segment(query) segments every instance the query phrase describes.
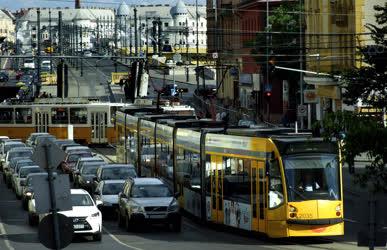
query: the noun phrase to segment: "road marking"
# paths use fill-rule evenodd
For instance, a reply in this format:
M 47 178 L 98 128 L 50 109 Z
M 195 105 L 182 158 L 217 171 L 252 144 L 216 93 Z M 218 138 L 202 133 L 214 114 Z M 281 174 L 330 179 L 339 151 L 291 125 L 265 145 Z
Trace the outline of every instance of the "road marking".
M 121 241 L 108 230 L 104 227 L 103 226 L 103 230 L 115 241 L 119 244 L 131 249 L 136 250 L 143 250 L 143 249 L 132 246 L 125 243 Z
M 9 57 L 8 59 L 7 57 L 2 67 L 2 69 L 5 69 L 8 62 Z
M 15 250 L 11 245 L 8 239 L 7 233 L 5 229 L 4 225 L 0 220 L 0 234 L 5 237 L 3 238 L 5 245 L 6 246 L 8 250 Z

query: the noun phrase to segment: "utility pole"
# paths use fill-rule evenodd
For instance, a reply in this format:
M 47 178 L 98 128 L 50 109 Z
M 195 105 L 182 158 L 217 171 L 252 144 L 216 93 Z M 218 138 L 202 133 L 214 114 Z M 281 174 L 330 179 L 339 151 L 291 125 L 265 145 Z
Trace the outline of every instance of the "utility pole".
M 270 25 L 269 20 L 269 0 L 266 0 L 266 80 L 265 87 L 264 91 L 266 91 L 266 88 L 270 88 L 269 67 L 269 39 L 270 41 L 269 32 Z M 266 107 L 266 109 L 268 121 L 270 121 L 270 105 L 269 100 L 267 100 Z
M 139 30 L 138 28 L 139 32 L 139 54 L 141 54 L 142 50 L 142 34 L 141 36 L 142 28 L 143 28 L 141 20 L 141 16 L 139 16 Z
M 49 30 L 50 48 L 49 53 L 50 51 L 50 74 L 52 74 L 52 70 L 53 66 L 52 61 L 53 45 L 52 40 L 52 33 L 51 20 L 52 22 L 51 17 L 51 9 L 49 9 Z
M 78 71 L 79 67 L 79 56 L 78 58 L 79 50 L 79 46 L 78 48 L 79 44 L 79 34 L 78 27 L 79 26 L 75 25 L 75 39 L 76 53 L 77 57 L 76 58 L 76 68 Z
M 96 21 L 97 23 L 97 40 L 96 45 L 98 46 L 97 49 L 98 54 L 100 54 L 100 46 L 101 48 L 100 43 L 100 24 L 99 19 L 98 17 Z
M 299 34 L 300 54 L 299 59 L 300 63 L 300 105 L 302 105 L 304 104 L 303 97 L 303 74 L 301 71 L 302 69 L 303 71 L 303 44 L 302 25 L 302 0 L 300 0 L 299 3 L 299 9 L 300 7 L 299 14 Z M 301 118 L 301 129 L 305 128 L 304 127 L 304 120 L 302 116 Z M 308 109 L 308 113 L 310 110 L 311 109 Z M 310 129 L 309 127 L 308 129 Z
M 147 16 L 146 19 L 146 28 L 145 26 L 146 32 L 146 57 L 148 57 L 149 49 L 149 31 L 148 22 L 149 18 Z
M 196 77 L 197 91 L 198 93 L 199 87 L 199 68 L 199 21 L 198 4 L 198 0 L 195 1 L 196 9 L 196 66 L 197 71 L 196 72 Z
M 117 72 L 117 63 L 118 57 L 117 59 L 118 53 L 118 31 L 117 18 L 116 11 L 113 13 L 115 13 L 114 20 L 114 47 L 115 47 L 114 51 L 115 61 L 114 59 L 115 63 L 114 64 L 115 72 Z
M 83 74 L 83 57 L 84 53 L 82 52 L 84 52 L 83 39 L 83 34 L 84 30 L 81 24 L 80 29 L 80 53 L 81 51 L 80 55 L 81 59 L 80 58 L 81 64 L 80 75 L 82 78 Z
M 60 10 L 58 13 L 58 52 L 61 56 L 63 52 L 62 49 L 63 44 L 62 43 L 62 13 Z
M 189 53 L 189 32 L 188 23 L 188 19 L 186 19 L 185 26 L 186 43 L 186 61 L 188 61 Z M 186 67 L 186 81 L 189 82 L 189 68 L 187 64 Z
M 158 18 L 158 53 L 160 57 L 162 54 L 162 25 L 161 20 L 162 19 Z
M 152 39 L 153 53 L 154 56 L 157 52 L 156 41 L 156 20 L 153 20 L 152 23 L 153 27 L 152 25 L 152 34 L 153 40 Z
M 132 56 L 132 46 L 133 48 L 132 39 L 132 30 L 131 15 L 129 18 L 129 26 L 130 24 L 129 31 L 129 35 L 130 51 L 130 56 Z
M 39 7 L 37 10 L 37 61 L 36 59 L 37 65 L 37 70 L 38 84 L 36 87 L 36 91 L 35 95 L 36 97 L 39 96 L 41 81 L 41 75 L 40 77 L 41 69 L 41 43 L 40 24 L 40 16 L 41 12 Z
M 137 10 L 135 6 L 134 11 L 134 25 L 135 41 L 135 56 L 138 56 L 138 32 L 137 27 L 138 29 L 137 22 Z
M 124 36 L 125 52 L 125 63 L 127 63 L 127 46 L 128 48 L 127 43 L 127 32 L 128 34 L 127 29 L 127 16 L 125 16 L 124 19 L 124 31 L 125 29 Z

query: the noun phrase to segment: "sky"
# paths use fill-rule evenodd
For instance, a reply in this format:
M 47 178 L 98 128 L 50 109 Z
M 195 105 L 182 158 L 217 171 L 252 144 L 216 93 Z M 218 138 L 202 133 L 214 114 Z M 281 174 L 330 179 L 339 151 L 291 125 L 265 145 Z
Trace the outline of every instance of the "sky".
M 4 8 L 9 9 L 13 11 L 21 8 L 36 7 L 74 7 L 74 0 L 0 0 L 0 9 Z M 111 7 L 116 7 L 120 4 L 122 0 L 81 0 L 81 6 L 90 6 Z M 138 4 L 157 4 L 162 3 L 162 4 L 174 2 L 175 4 L 176 0 L 145 0 L 140 1 L 132 0 L 126 0 L 127 4 L 137 3 Z M 184 0 L 184 2 L 189 3 L 195 3 L 195 0 Z M 198 4 L 205 4 L 206 0 L 198 0 Z

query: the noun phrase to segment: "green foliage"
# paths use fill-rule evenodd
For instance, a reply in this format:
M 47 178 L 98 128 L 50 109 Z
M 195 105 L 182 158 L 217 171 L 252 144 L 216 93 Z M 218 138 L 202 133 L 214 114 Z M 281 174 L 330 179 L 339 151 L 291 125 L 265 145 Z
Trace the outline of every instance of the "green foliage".
M 322 122 L 323 131 L 322 136 L 328 139 L 335 138 L 342 141 L 341 146 L 342 160 L 352 166 L 354 165 L 354 161 L 356 156 L 366 153 L 371 162 L 367 164 L 364 172 L 356 174 L 355 178 L 356 182 L 363 186 L 367 186 L 372 192 L 387 192 L 387 170 L 385 166 L 387 163 L 387 129 L 383 127 L 382 123 L 372 118 L 358 115 L 352 112 L 346 111 L 342 112 L 329 113 L 325 116 Z

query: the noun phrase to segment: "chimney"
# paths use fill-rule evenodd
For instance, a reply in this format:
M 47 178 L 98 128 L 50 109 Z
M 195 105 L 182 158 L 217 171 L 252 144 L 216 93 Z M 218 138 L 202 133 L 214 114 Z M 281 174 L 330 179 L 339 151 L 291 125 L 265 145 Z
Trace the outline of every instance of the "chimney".
M 81 8 L 80 1 L 81 0 L 75 0 L 75 9 L 80 9 Z

